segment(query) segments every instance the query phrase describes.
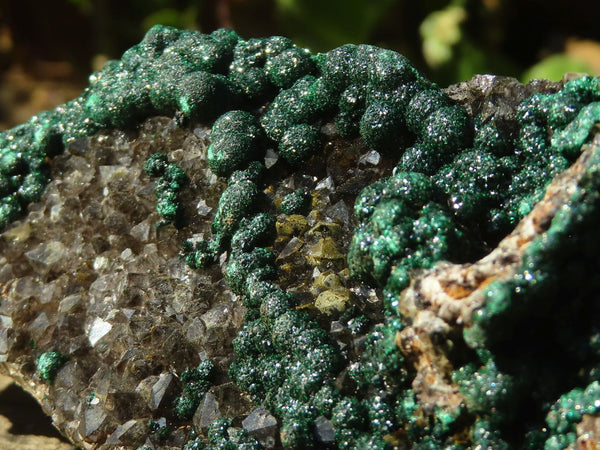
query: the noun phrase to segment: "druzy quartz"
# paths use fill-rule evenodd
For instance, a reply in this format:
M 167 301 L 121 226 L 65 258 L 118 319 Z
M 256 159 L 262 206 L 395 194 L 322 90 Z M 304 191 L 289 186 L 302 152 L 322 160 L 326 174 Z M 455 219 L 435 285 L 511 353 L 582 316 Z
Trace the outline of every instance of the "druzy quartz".
M 56 425 L 82 447 L 217 448 L 565 448 L 594 438 L 600 372 L 598 326 L 599 286 L 589 277 L 598 267 L 597 247 L 599 142 L 591 141 L 600 118 L 600 80 L 585 76 L 561 83 L 536 82 L 524 87 L 512 80 L 486 76 L 443 90 L 423 77 L 402 54 L 366 45 L 347 45 L 316 56 L 283 37 L 244 40 L 228 29 L 206 35 L 157 25 L 134 47 L 90 77 L 90 86 L 76 99 L 0 135 L 0 225 L 3 229 L 0 277 L 5 292 L 0 311 L 0 366 L 30 387 L 50 411 L 67 408 Z M 273 415 L 268 431 L 252 424 L 249 401 Z M 63 258 L 77 253 L 76 276 L 71 279 Z M 78 381 L 80 387 L 65 393 L 66 382 Z M 47 239 L 34 237 L 32 230 L 46 230 Z M 59 229 L 76 233 L 64 240 Z M 37 345 L 22 346 L 28 335 Z M 144 118 L 168 115 L 174 120 Z

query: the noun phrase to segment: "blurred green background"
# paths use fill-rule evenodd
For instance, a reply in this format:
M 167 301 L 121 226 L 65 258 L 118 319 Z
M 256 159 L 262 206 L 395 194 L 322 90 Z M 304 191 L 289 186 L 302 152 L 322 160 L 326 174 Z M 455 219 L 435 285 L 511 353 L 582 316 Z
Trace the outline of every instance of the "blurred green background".
M 24 120 L 36 110 L 48 108 L 76 95 L 86 82 L 87 75 L 111 58 L 118 58 L 123 51 L 140 40 L 147 29 L 157 23 L 209 32 L 220 27 L 231 27 L 244 37 L 260 37 L 278 34 L 285 35 L 314 51 L 326 51 L 346 43 L 369 43 L 396 50 L 408 56 L 420 70 L 443 86 L 467 79 L 477 73 L 491 73 L 514 76 L 524 81 L 534 78 L 560 79 L 565 72 L 585 72 L 600 76 L 600 2 L 551 0 L 428 0 L 420 1 L 394 0 L 50 0 L 0 0 L 0 127 L 10 126 Z

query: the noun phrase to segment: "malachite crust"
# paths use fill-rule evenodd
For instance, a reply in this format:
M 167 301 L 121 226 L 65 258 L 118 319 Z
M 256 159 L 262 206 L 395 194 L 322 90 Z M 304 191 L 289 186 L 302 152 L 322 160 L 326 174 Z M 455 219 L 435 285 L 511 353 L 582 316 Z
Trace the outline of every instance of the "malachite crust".
M 52 384 L 59 370 L 69 358 L 67 355 L 62 354 L 59 352 L 44 352 L 37 358 L 36 365 L 37 371 L 41 379 L 47 383 Z
M 592 172 L 543 237 L 531 244 L 518 277 L 508 283 L 492 282 L 487 289 L 487 301 L 475 315 L 473 327 L 465 331 L 464 341 L 477 351 L 455 368 L 453 379 L 465 401 L 457 410 L 422 411 L 411 387 L 411 370 L 398 348 L 395 335 L 404 326 L 397 308 L 400 293 L 408 286 L 411 273 L 443 260 L 470 262 L 492 248 L 538 203 L 552 179 L 574 162 L 600 118 L 600 78 L 583 77 L 567 82 L 559 93 L 533 95 L 518 107 L 518 131 L 509 133 L 482 116 L 471 117 L 464 108 L 419 73 L 403 55 L 368 45 L 347 45 L 316 56 L 283 37 L 245 40 L 229 29 L 206 34 L 155 25 L 138 45 L 90 76 L 90 84 L 77 99 L 31 118 L 28 122 L 0 134 L 0 230 L 25 214 L 28 204 L 38 201 L 51 177 L 47 162 L 67 144 L 104 128 L 132 127 L 150 115 L 177 115 L 181 122 L 213 123 L 207 161 L 212 172 L 229 179 L 213 219 L 211 239 L 184 243 L 182 254 L 193 269 L 212 265 L 224 249 L 231 252 L 223 275 L 230 289 L 241 297 L 248 311 L 246 321 L 233 344 L 236 357 L 228 372 L 235 383 L 280 419 L 282 444 L 288 448 L 310 448 L 316 445 L 313 427 L 318 416 L 331 420 L 338 448 L 390 448 L 397 444 L 417 448 L 512 448 L 516 445 L 559 450 L 575 442 L 575 427 L 584 414 L 597 417 L 600 411 L 598 324 L 584 323 L 580 334 L 566 331 L 565 336 L 587 350 L 581 387 L 562 393 L 555 387 L 536 391 L 539 409 L 532 424 L 515 424 L 515 412 L 530 384 L 511 375 L 501 346 L 503 325 L 539 308 L 545 282 L 567 265 L 561 238 L 577 231 L 580 242 L 590 242 L 600 209 L 597 174 Z M 338 390 L 336 380 L 348 362 L 343 361 L 327 333 L 298 308 L 298 299 L 280 288 L 272 245 L 275 234 L 275 218 L 261 209 L 265 151 L 272 146 L 291 171 L 323 149 L 322 124 L 330 122 L 342 138 L 362 138 L 366 146 L 381 153 L 395 155 L 398 162 L 393 174 L 362 189 L 353 208 L 357 224 L 347 257 L 351 275 L 383 291 L 386 321 L 372 330 L 362 356 L 347 367 L 347 375 L 358 388 L 353 395 Z M 152 154 L 145 163 L 146 174 L 156 180 L 157 212 L 168 222 L 175 222 L 181 211 L 178 193 L 185 188 L 187 175 L 163 154 Z M 174 403 L 178 418 L 189 421 L 212 381 L 214 365 L 209 360 L 181 374 L 184 389 Z M 192 436 L 184 448 L 259 448 L 258 442 L 243 432 L 227 432 L 232 422 L 220 418 L 209 428 L 208 439 Z M 306 214 L 311 194 L 298 189 L 282 199 L 281 211 L 286 214 Z M 38 358 L 39 377 L 51 384 L 65 357 L 49 351 Z M 552 371 L 557 360 L 541 358 L 541 368 Z M 561 321 L 548 317 L 550 330 Z M 523 378 L 529 381 L 539 375 L 533 371 Z M 351 319 L 360 328 L 361 317 Z M 516 360 L 528 358 L 524 350 Z

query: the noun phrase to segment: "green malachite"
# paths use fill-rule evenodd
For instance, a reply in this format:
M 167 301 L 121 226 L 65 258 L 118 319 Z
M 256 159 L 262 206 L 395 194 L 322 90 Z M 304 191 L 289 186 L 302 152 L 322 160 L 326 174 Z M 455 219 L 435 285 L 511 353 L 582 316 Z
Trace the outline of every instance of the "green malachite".
M 184 171 L 178 165 L 168 162 L 166 155 L 157 153 L 149 156 L 145 165 L 145 170 L 148 176 L 158 178 L 155 183 L 154 191 L 157 199 L 157 213 L 164 219 L 163 224 L 175 222 L 180 218 L 181 209 L 178 197 L 179 191 L 184 187 L 187 182 L 187 177 Z
M 501 339 L 501 324 L 514 317 L 507 312 L 518 304 L 519 315 L 532 310 L 547 277 L 558 276 L 562 236 L 581 229 L 580 240 L 585 240 L 598 213 L 598 178 L 589 177 L 586 187 L 575 193 L 572 204 L 554 221 L 543 241 L 533 242 L 518 280 L 488 286 L 488 300 L 463 338 L 475 351 L 453 374 L 466 403 L 456 411 L 434 410 L 426 421 L 411 388 L 410 372 L 394 339 L 403 326 L 397 307 L 399 293 L 408 286 L 412 270 L 432 267 L 437 261 L 470 262 L 492 249 L 541 199 L 549 182 L 573 163 L 600 117 L 600 78 L 584 77 L 567 82 L 559 93 L 531 96 L 518 109 L 518 129 L 509 132 L 482 117 L 474 117 L 423 76 L 401 54 L 367 45 L 347 45 L 316 56 L 283 37 L 244 40 L 231 30 L 218 30 L 208 35 L 156 25 L 137 46 L 90 77 L 90 86 L 76 99 L 0 134 L 0 230 L 24 214 L 28 204 L 39 200 L 50 177 L 47 161 L 69 143 L 107 127 L 132 127 L 150 115 L 177 115 L 181 122 L 214 122 L 207 159 L 214 174 L 229 178 L 213 220 L 211 239 L 183 245 L 182 255 L 193 269 L 213 264 L 223 250 L 231 252 L 224 273 L 229 288 L 241 297 L 248 310 L 245 324 L 233 344 L 236 356 L 229 372 L 232 381 L 275 414 L 281 422 L 281 441 L 288 448 L 309 448 L 315 445 L 313 423 L 321 415 L 332 421 L 338 448 L 386 448 L 395 443 L 410 443 L 410 448 L 508 448 L 515 443 L 554 449 L 573 443 L 577 407 L 596 416 L 600 411 L 597 374 L 585 390 L 575 388 L 550 408 L 548 398 L 536 399 L 540 407 L 536 419 L 547 413 L 548 430 L 541 432 L 540 421 L 514 426 L 510 417 L 525 384 L 504 372 L 506 354 L 494 350 Z M 343 138 L 361 137 L 366 145 L 377 152 L 395 155 L 398 163 L 393 175 L 365 187 L 358 196 L 354 209 L 357 225 L 347 258 L 351 275 L 384 290 L 386 322 L 372 330 L 361 358 L 348 367 L 347 374 L 360 391 L 339 393 L 335 381 L 345 365 L 325 331 L 296 308 L 297 298 L 278 287 L 275 255 L 269 248 L 276 234 L 274 217 L 261 210 L 265 152 L 271 146 L 291 170 L 306 162 L 324 146 L 321 125 L 332 122 Z M 168 222 L 176 221 L 180 211 L 178 193 L 184 188 L 187 174 L 160 154 L 153 154 L 146 162 L 147 175 L 156 179 L 157 211 Z M 181 375 L 185 387 L 175 406 L 179 419 L 189 420 L 210 383 L 212 365 L 208 362 Z M 255 442 L 245 434 L 227 435 L 230 422 L 223 418 L 211 425 L 209 444 L 223 448 L 256 448 Z M 310 204 L 310 193 L 297 191 L 284 198 L 280 208 L 286 214 L 302 214 Z M 60 354 L 44 353 L 37 362 L 42 378 L 50 383 L 62 361 Z M 204 448 L 205 442 L 200 437 L 186 444 L 185 449 Z M 472 432 L 461 441 L 453 436 L 467 424 Z M 588 344 L 598 354 L 598 332 Z
M 37 370 L 43 380 L 48 384 L 52 384 L 59 370 L 69 358 L 65 355 L 58 352 L 45 352 L 40 355 L 36 362 Z

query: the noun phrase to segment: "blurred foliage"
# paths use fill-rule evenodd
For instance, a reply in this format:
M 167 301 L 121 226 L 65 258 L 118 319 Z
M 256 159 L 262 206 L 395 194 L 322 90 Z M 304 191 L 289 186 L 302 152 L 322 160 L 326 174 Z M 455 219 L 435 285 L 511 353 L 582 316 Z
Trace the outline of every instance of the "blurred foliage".
M 37 0 L 0 0 L 0 27 L 5 26 L 11 31 L 15 48 L 11 57 L 26 62 L 31 59 L 71 61 L 82 74 L 90 71 L 90 63 L 96 54 L 117 58 L 125 49 L 139 41 L 147 29 L 158 23 L 208 32 L 223 26 L 235 28 L 243 37 L 255 37 L 283 34 L 314 51 L 325 51 L 346 43 L 369 43 L 393 49 L 405 54 L 429 77 L 443 85 L 466 79 L 477 73 L 492 73 L 516 76 L 524 80 L 540 77 L 559 79 L 567 71 L 583 71 L 600 76 L 600 29 L 593 18 L 600 16 L 600 2 L 566 2 L 558 0 L 426 0 L 419 2 L 404 0 L 53 0 L 51 9 L 41 6 Z M 573 50 L 567 43 L 573 40 L 586 40 L 586 49 Z
M 142 34 L 154 25 L 159 24 L 182 28 L 196 28 L 196 24 L 198 16 L 198 11 L 197 2 L 192 1 L 184 2 L 179 2 L 171 0 L 129 0 L 129 2 L 139 15 L 138 26 L 138 32 Z M 65 0 L 78 8 L 82 13 L 90 15 L 95 13 L 101 6 L 102 1 L 92 0 Z
M 325 51 L 347 43 L 364 43 L 369 41 L 373 29 L 380 23 L 383 16 L 397 0 L 275 0 L 284 24 L 291 34 L 297 36 L 298 43 L 317 51 Z
M 529 68 L 522 76 L 523 81 L 529 81 L 538 78 L 547 78 L 553 80 L 560 80 L 565 73 L 570 72 L 591 73 L 592 71 L 589 65 L 584 61 L 576 58 L 565 53 L 561 53 L 548 56 L 538 63 Z
M 165 8 L 159 9 L 151 13 L 142 20 L 142 27 L 146 30 L 157 24 L 166 25 L 184 29 L 194 28 L 197 20 L 198 12 L 197 8 L 193 6 L 189 6 L 185 11 L 179 11 L 173 8 Z
M 435 68 L 451 62 L 453 54 L 453 47 L 461 41 L 462 37 L 461 25 L 468 16 L 463 6 L 451 4 L 445 8 L 431 13 L 424 19 L 419 28 L 420 34 L 422 38 L 423 56 L 430 67 Z

